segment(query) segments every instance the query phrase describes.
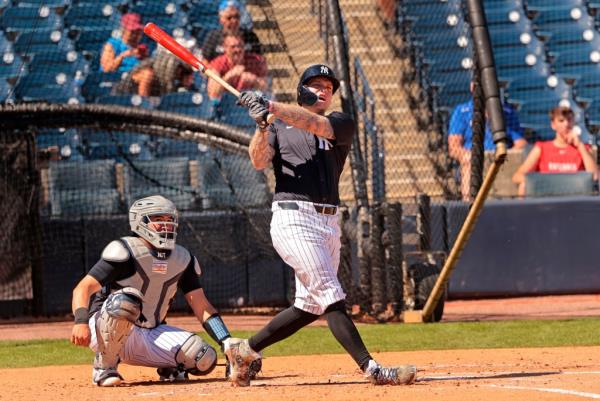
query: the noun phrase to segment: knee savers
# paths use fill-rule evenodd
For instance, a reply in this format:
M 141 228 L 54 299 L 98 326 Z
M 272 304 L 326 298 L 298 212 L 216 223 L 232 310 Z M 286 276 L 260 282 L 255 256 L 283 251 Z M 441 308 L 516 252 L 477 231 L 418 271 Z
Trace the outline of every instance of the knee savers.
M 182 345 L 176 356 L 176 361 L 178 365 L 183 366 L 188 373 L 195 375 L 205 375 L 210 373 L 215 368 L 217 361 L 217 354 L 214 348 L 207 344 L 198 335 L 192 335 Z

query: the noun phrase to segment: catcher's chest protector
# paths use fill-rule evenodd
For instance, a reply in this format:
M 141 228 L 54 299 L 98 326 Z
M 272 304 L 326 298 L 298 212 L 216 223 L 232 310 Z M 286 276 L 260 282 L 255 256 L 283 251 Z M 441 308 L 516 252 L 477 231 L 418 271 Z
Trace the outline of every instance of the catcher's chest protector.
M 135 261 L 136 273 L 132 276 L 117 282 L 118 286 L 135 288 L 141 291 L 144 296 L 142 308 L 142 315 L 147 320 L 135 322 L 137 326 L 148 328 L 154 328 L 166 317 L 171 299 L 175 296 L 177 289 L 177 283 L 190 261 L 190 253 L 184 248 L 177 245 L 168 258 L 162 259 L 153 256 L 140 238 L 132 237 L 125 237 L 121 239 L 127 244 Z

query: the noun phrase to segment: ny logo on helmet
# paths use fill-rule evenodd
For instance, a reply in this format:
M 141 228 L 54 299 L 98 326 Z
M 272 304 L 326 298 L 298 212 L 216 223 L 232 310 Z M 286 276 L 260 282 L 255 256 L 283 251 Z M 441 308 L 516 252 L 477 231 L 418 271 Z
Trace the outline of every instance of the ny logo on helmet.
M 329 71 L 327 66 L 323 66 L 323 64 L 320 68 L 322 74 L 324 74 L 329 75 Z

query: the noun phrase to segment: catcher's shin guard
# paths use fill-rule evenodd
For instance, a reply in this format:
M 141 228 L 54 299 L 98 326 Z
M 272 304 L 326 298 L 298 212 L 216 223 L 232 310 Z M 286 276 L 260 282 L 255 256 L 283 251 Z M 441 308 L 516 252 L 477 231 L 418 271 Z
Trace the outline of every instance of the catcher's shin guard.
M 252 376 L 252 372 L 260 370 L 261 362 L 261 355 L 250 348 L 248 340 L 234 339 L 230 339 L 224 352 L 229 362 L 229 379 L 234 386 L 249 386 Z M 254 372 L 253 374 L 255 377 L 256 372 Z
M 103 370 L 110 369 L 116 369 L 119 361 L 119 354 L 123 347 L 130 333 L 134 323 L 141 314 L 142 294 L 137 289 L 131 288 L 124 288 L 114 293 L 110 294 L 102 308 L 99 316 L 96 322 L 96 333 L 98 345 L 98 353 L 94 364 L 94 368 Z

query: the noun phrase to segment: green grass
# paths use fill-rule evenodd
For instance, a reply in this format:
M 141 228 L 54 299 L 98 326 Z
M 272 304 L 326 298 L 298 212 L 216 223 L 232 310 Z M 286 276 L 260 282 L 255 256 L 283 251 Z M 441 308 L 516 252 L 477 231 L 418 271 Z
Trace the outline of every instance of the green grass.
M 582 318 L 569 320 L 516 321 L 449 323 L 410 325 L 406 324 L 370 325 L 360 325 L 359 330 L 365 343 L 371 352 L 453 349 L 541 347 L 582 346 L 600 345 L 600 318 Z M 52 365 L 90 364 L 93 354 L 89 349 L 71 345 L 67 340 L 35 340 L 33 341 L 0 341 L 0 367 L 7 368 L 30 367 Z M 302 330 L 291 337 L 270 347 L 264 352 L 265 356 L 275 356 L 338 353 L 345 352 L 326 327 L 311 327 Z M 232 334 L 237 337 L 247 337 L 254 333 L 237 331 Z M 205 333 L 200 334 L 206 339 Z

